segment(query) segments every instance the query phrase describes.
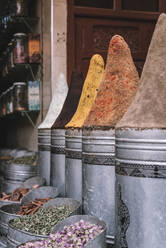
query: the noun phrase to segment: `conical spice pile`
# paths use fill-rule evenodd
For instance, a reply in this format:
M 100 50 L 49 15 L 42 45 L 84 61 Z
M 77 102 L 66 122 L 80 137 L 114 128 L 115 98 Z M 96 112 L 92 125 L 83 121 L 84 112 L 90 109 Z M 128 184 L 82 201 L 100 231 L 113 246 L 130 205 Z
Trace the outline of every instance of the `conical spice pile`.
M 77 107 L 80 97 L 81 94 L 84 81 L 84 79 L 83 74 L 79 71 L 76 70 L 72 72 L 71 80 L 67 96 L 60 114 L 59 115 L 52 127 L 52 129 L 63 128 L 64 128 L 66 124 L 70 121 L 77 108 Z
M 119 123 L 118 122 L 117 128 L 135 128 L 139 129 L 160 128 L 166 128 L 166 60 L 166 24 L 166 14 L 161 14 L 156 25 L 148 52 L 146 60 L 141 77 L 139 90 L 132 104 L 129 108 L 127 112 Z
M 88 72 L 84 84 L 82 92 L 78 106 L 76 111 L 74 115 L 70 121 L 65 127 L 67 128 L 71 127 L 76 128 L 82 128 L 84 121 L 88 115 L 94 101 L 97 94 L 98 89 L 102 79 L 104 72 L 104 63 L 103 59 L 100 55 L 96 54 L 91 58 L 91 59 Z
M 116 124 L 122 117 L 132 102 L 136 94 L 138 88 L 139 82 L 139 76 L 133 61 L 130 50 L 127 44 L 123 38 L 119 35 L 115 35 L 111 40 L 109 46 L 106 67 L 103 79 L 100 85 L 98 93 L 94 103 L 90 112 L 83 126 L 90 127 L 103 128 L 114 127 Z

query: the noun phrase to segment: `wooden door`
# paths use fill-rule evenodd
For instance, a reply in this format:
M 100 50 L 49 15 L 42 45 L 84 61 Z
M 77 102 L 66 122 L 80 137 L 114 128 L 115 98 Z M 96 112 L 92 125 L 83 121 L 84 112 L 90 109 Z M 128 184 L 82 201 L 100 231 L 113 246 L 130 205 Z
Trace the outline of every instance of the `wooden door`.
M 109 42 L 112 36 L 116 34 L 122 35 L 130 47 L 135 64 L 140 74 L 142 70 L 148 49 L 152 35 L 154 30 L 155 24 L 160 12 L 165 12 L 166 6 L 165 0 L 140 0 L 138 1 L 128 0 L 74 0 L 68 0 L 68 56 L 67 60 L 68 62 L 68 79 L 70 78 L 71 72 L 74 67 L 79 67 L 84 74 L 86 76 L 91 56 L 96 53 L 101 54 L 106 61 L 106 58 Z

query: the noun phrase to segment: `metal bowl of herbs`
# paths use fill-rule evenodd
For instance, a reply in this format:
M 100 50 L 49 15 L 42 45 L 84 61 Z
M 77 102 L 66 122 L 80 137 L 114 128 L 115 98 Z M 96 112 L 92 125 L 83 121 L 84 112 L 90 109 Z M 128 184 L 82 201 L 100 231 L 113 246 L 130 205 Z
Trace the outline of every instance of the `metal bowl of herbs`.
M 55 226 L 54 230 L 49 236 L 49 237 L 43 240 L 39 240 L 31 241 L 25 243 L 18 246 L 18 248 L 22 248 L 43 247 L 73 247 L 77 248 L 81 247 L 90 248 L 106 248 L 105 238 L 106 230 L 106 226 L 105 222 L 99 220 L 97 217 L 84 215 L 79 215 L 77 216 L 73 216 L 69 217 Z
M 71 214 L 69 215 L 75 215 L 80 214 L 81 210 L 81 203 L 71 198 L 59 198 L 58 196 L 58 198 L 50 200 L 43 205 L 42 208 L 46 208 L 52 206 L 52 207 L 57 206 L 61 206 L 65 205 L 70 207 L 71 211 Z
M 68 202 L 62 201 L 62 199 L 60 199 L 57 203 L 56 205 L 54 201 L 50 206 L 50 202 L 49 201 L 49 206 L 46 206 L 39 209 L 37 213 L 33 214 L 34 215 L 22 216 L 20 217 L 10 221 L 9 226 L 7 238 L 7 243 L 9 248 L 15 246 L 19 245 L 25 242 L 33 240 L 39 240 L 44 238 L 48 238 L 54 226 L 59 222 L 60 222 L 69 216 L 74 212 L 81 206 L 78 202 L 73 202 L 73 200 L 72 199 L 68 199 L 67 198 Z
M 58 238 L 57 242 L 63 246 L 57 246 L 60 247 L 66 247 L 67 243 L 69 242 L 69 243 L 73 241 L 75 245 L 74 247 L 99 248 L 106 248 L 105 235 L 106 237 L 106 223 L 98 218 L 94 216 L 86 215 L 74 215 L 76 216 L 71 216 L 59 223 L 54 227 L 52 231 L 52 235 L 54 235 L 51 240 L 55 240 Z M 67 242 L 63 242 L 63 240 L 67 240 Z

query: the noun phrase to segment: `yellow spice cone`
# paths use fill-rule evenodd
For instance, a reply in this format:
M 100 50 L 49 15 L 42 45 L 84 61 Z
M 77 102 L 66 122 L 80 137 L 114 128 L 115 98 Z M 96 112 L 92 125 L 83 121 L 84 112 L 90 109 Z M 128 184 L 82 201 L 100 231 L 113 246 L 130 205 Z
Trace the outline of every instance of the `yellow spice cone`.
M 77 109 L 74 115 L 70 121 L 65 127 L 67 128 L 71 127 L 76 128 L 80 128 L 82 127 L 84 122 L 90 111 L 97 94 L 98 89 L 104 73 L 104 63 L 103 59 L 100 55 L 96 54 L 91 58 L 89 68 L 84 84 L 82 92 Z

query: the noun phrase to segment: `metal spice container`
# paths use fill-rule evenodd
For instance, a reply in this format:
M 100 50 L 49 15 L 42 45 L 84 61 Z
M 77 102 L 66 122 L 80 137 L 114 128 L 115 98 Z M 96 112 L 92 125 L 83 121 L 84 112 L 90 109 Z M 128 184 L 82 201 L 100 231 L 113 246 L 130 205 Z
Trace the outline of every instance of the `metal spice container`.
M 166 203 L 165 205 L 166 194 L 166 114 L 165 110 L 166 102 L 165 94 L 166 88 L 165 80 L 166 76 L 166 65 L 165 61 L 166 45 L 166 14 L 161 14 L 157 22 L 148 51 L 140 81 L 140 86 L 133 102 L 128 110 L 120 121 L 116 126 L 116 200 L 116 248 L 128 247 L 129 248 L 137 247 L 166 248 L 166 237 L 165 233 L 166 227 Z
M 29 63 L 40 63 L 40 35 L 38 34 L 29 34 L 28 39 L 28 51 L 29 59 Z
M 13 107 L 14 111 L 23 111 L 27 109 L 27 94 L 26 83 L 24 82 L 16 82 L 15 84 L 14 82 L 13 91 Z
M 13 56 L 13 60 L 14 64 L 22 64 L 27 63 L 28 59 L 28 52 L 27 39 L 27 35 L 24 33 L 17 33 L 15 34 L 14 35 L 14 45 Z

